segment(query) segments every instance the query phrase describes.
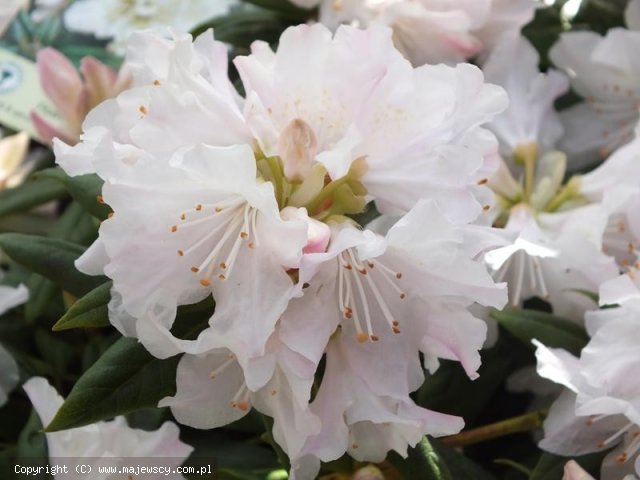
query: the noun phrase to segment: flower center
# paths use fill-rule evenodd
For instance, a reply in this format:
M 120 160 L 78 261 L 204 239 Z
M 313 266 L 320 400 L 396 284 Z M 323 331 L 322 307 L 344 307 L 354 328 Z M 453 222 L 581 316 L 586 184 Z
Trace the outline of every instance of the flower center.
M 214 226 L 188 247 L 177 251 L 178 256 L 187 258 L 193 256 L 197 251 L 201 256 L 207 245 L 215 245 L 199 264 L 190 266 L 190 271 L 200 276 L 200 284 L 204 287 L 209 287 L 215 277 L 222 281 L 226 280 L 231 274 L 241 247 L 245 244 L 249 248 L 256 248 L 259 244 L 256 227 L 257 210 L 253 208 L 240 197 L 236 197 L 218 203 L 210 204 L 197 204 L 191 214 L 183 213 L 180 216 L 181 223 L 172 226 L 170 231 L 175 234 L 184 230 Z M 196 235 L 189 235 L 185 238 L 199 237 Z M 194 219 L 188 218 L 195 215 Z

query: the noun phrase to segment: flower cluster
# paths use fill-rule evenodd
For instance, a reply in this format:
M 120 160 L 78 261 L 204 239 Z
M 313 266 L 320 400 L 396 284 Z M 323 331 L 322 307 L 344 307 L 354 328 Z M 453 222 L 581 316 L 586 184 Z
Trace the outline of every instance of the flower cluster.
M 27 61 L 0 61 L 0 120 L 31 132 L 8 132 L 0 141 L 0 412 L 24 427 L 0 432 L 9 460 L 24 454 L 91 458 L 94 466 L 131 457 L 166 457 L 173 468 L 192 455 L 220 453 L 220 474 L 235 478 L 348 479 L 423 478 L 511 478 L 511 471 L 458 447 L 544 426 L 538 437 L 518 439 L 503 456 L 522 472 L 537 460 L 530 477 L 551 480 L 549 471 L 568 480 L 633 480 L 640 477 L 640 394 L 634 374 L 640 366 L 640 72 L 634 58 L 640 33 L 640 0 L 605 2 L 534 0 L 86 0 L 5 1 L 0 8 L 0 47 L 33 60 L 45 100 L 18 113 L 20 88 L 35 88 Z M 487 426 L 506 407 L 515 417 Z M 512 395 L 533 394 L 532 404 Z M 28 415 L 26 394 L 35 411 Z
M 408 395 L 424 382 L 420 353 L 428 370 L 436 370 L 440 358 L 460 361 L 471 378 L 477 375 L 486 326 L 466 310 L 472 303 L 501 308 L 506 300 L 505 284 L 495 284 L 479 260 L 486 249 L 506 242 L 499 234 L 474 222 L 491 211 L 491 192 L 485 184 L 492 172 L 497 143 L 481 125 L 506 108 L 506 96 L 500 88 L 486 84 L 479 69 L 469 65 L 412 67 L 393 46 L 390 29 L 340 27 L 334 36 L 323 25 L 292 27 L 282 35 L 277 52 L 256 41 L 249 56 L 234 59 L 246 94 L 241 99 L 228 79 L 226 48 L 209 34 L 198 37 L 178 36 L 170 41 L 146 32 L 132 37 L 128 59 L 135 87 L 92 110 L 85 123 L 81 142 L 75 148 L 56 141 L 57 162 L 72 176 L 96 172 L 104 181 L 102 199 L 114 212 L 100 227 L 100 237 L 77 264 L 81 272 L 106 274 L 113 282 L 110 320 L 124 335 L 136 337 L 160 359 L 185 352 L 178 367 L 176 395 L 163 400 L 181 423 L 201 428 L 218 427 L 244 416 L 252 406 L 275 419 L 273 436 L 292 459 L 293 474 L 308 479 L 323 461 L 339 458 L 346 450 L 357 459 L 382 461 L 391 448 L 403 454 L 425 434 L 442 435 L 459 432 L 463 420 L 418 407 Z M 196 338 L 184 338 L 173 330 L 177 307 L 202 301 L 213 295 L 216 310 Z M 383 216 L 361 227 L 353 219 L 372 200 Z M 323 381 L 314 387 L 315 374 L 324 358 Z

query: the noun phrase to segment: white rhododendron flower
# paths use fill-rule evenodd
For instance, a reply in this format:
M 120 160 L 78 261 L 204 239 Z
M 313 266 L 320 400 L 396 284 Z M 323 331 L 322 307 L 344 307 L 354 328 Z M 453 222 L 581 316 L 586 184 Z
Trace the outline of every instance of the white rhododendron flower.
M 56 141 L 57 162 L 72 176 L 96 172 L 104 181 L 101 199 L 113 209 L 113 215 L 101 224 L 99 238 L 76 264 L 84 273 L 105 274 L 113 280 L 110 320 L 124 335 L 138 338 L 153 355 L 163 358 L 185 352 L 178 369 L 177 392 L 160 403 L 171 407 L 178 420 L 199 429 L 220 426 L 242 417 L 252 407 L 274 418 L 274 438 L 294 461 L 293 475 L 350 451 L 356 458 L 378 459 L 391 448 L 403 454 L 425 434 L 441 435 L 459 431 L 463 421 L 416 407 L 409 396 L 423 381 L 420 352 L 429 371 L 437 370 L 439 359 L 459 360 L 470 377 L 476 377 L 487 327 L 466 310 L 475 303 L 500 309 L 506 301 L 505 285 L 496 285 L 478 258 L 488 249 L 506 243 L 491 229 L 470 224 L 490 208 L 491 192 L 484 183 L 493 170 L 498 142 L 482 125 L 507 107 L 502 88 L 485 84 L 481 70 L 470 65 L 413 67 L 393 46 L 390 29 L 378 26 L 363 30 L 343 25 L 333 36 L 324 25 L 293 27 L 285 31 L 275 52 L 262 42 L 255 42 L 250 56 L 235 58 L 246 98 L 239 97 L 228 78 L 226 49 L 208 33 L 193 42 L 188 35 L 169 40 L 147 32 L 133 35 L 127 64 L 134 77 L 134 87 L 97 107 L 86 119 L 81 142 L 72 147 Z M 183 338 L 173 330 L 177 307 L 197 303 L 211 296 L 216 300 L 215 311 L 196 339 Z M 326 350 L 342 362 L 348 361 L 354 370 L 334 371 L 320 387 L 322 399 L 309 404 L 314 377 Z M 381 211 L 405 217 L 383 217 L 365 231 L 347 216 L 363 212 L 368 201 L 374 201 Z M 388 421 L 392 426 L 385 441 L 366 447 L 366 435 Z M 334 382 L 362 385 L 333 399 Z M 361 450 L 357 454 L 347 447 L 351 427 Z M 374 408 L 355 408 L 369 400 L 380 403 Z
M 525 176 L 524 185 L 516 181 L 505 164 L 489 183 L 496 193 L 501 210 L 496 222 L 503 225 L 506 231 L 514 234 L 515 240 L 513 244 L 487 252 L 485 260 L 492 270 L 497 281 L 507 281 L 510 287 L 509 292 L 510 301 L 513 306 L 522 306 L 522 301 L 535 296 L 550 301 L 555 313 L 580 321 L 585 311 L 594 307 L 592 301 L 576 290 L 596 291 L 601 283 L 616 276 L 618 272 L 614 259 L 602 253 L 603 239 L 609 218 L 608 211 L 598 203 L 589 204 L 580 193 L 578 179 L 573 179 L 562 185 L 566 168 L 566 157 L 558 152 L 551 152 L 534 161 L 528 156 L 525 162 Z M 533 144 L 517 151 L 517 155 L 537 155 L 537 148 L 530 148 Z
M 510 302 L 515 307 L 522 306 L 522 301 L 535 296 L 549 301 L 555 313 L 580 321 L 585 311 L 595 305 L 577 290 L 596 291 L 602 282 L 614 277 L 618 272 L 614 261 L 601 252 L 611 209 L 600 204 L 601 198 L 585 198 L 578 177 L 564 182 L 567 164 L 565 155 L 553 150 L 564 131 L 553 105 L 556 99 L 568 90 L 568 79 L 553 69 L 542 75 L 538 69 L 539 55 L 524 37 L 504 36 L 484 65 L 486 78 L 504 87 L 512 100 L 507 111 L 487 124 L 498 138 L 504 160 L 496 173 L 488 182 L 497 198 L 498 208 L 493 211 L 495 223 L 514 235 L 514 243 L 485 254 L 485 259 L 497 281 L 507 280 L 509 287 Z
M 604 284 L 600 290 L 600 305 L 618 305 L 617 307 L 588 313 L 586 325 L 591 339 L 578 358 L 561 349 L 550 349 L 537 342 L 538 373 L 543 376 L 568 388 L 554 404 L 545 423 L 545 437 L 539 446 L 556 454 L 579 455 L 615 447 L 607 456 L 602 466 L 602 480 L 617 480 L 630 473 L 640 474 L 640 392 L 629 375 L 640 367 L 640 352 L 637 347 L 640 337 L 640 282 L 636 268 Z
M 615 151 L 604 163 L 594 170 L 582 176 L 579 181 L 581 193 L 590 200 L 600 202 L 606 209 L 609 215 L 609 221 L 604 238 L 604 251 L 608 254 L 614 256 L 622 268 L 637 262 L 640 249 L 640 218 L 638 214 L 640 206 L 640 141 L 637 137 L 638 129 L 636 128 L 636 139 Z
M 102 422 L 58 432 L 46 433 L 48 452 L 50 459 L 69 458 L 90 458 L 99 465 L 103 465 L 98 459 L 109 459 L 105 465 L 118 467 L 124 465 L 125 458 L 163 458 L 163 465 L 174 468 L 182 464 L 194 449 L 180 440 L 178 426 L 171 422 L 166 422 L 156 431 L 145 431 L 128 427 L 125 417 L 118 417 L 111 421 Z M 44 377 L 34 377 L 25 383 L 23 387 L 44 426 L 50 423 L 63 403 L 63 399 Z M 97 472 L 97 465 L 93 465 L 93 469 Z M 109 478 L 115 480 L 116 474 Z
M 64 14 L 65 27 L 71 31 L 95 35 L 98 39 L 110 39 L 109 48 L 118 55 L 124 55 L 126 51 L 126 43 L 130 35 L 137 30 L 150 29 L 162 29 L 163 33 L 168 28 L 184 33 L 191 30 L 206 20 L 226 14 L 232 6 L 236 4 L 238 0 L 191 0 L 187 2 L 175 2 L 168 0 L 81 0 L 72 2 Z
M 475 378 L 481 361 L 478 353 L 487 333 L 484 322 L 472 316 L 466 308 L 475 301 L 487 306 L 501 307 L 506 300 L 504 285 L 496 286 L 482 265 L 472 259 L 497 240 L 492 232 L 481 227 L 456 228 L 446 220 L 432 202 L 422 201 L 392 227 L 384 237 L 369 230 L 361 231 L 351 223 L 332 224 L 333 234 L 327 250 L 304 255 L 300 269 L 301 297 L 292 300 L 280 320 L 278 329 L 269 343 L 265 357 L 251 367 L 276 369 L 269 383 L 253 386 L 244 378 L 234 355 L 224 351 L 215 351 L 206 356 L 184 356 L 178 370 L 178 389 L 176 397 L 163 400 L 160 405 L 170 406 L 179 421 L 202 429 L 226 424 L 244 415 L 252 405 L 274 418 L 274 436 L 293 460 L 294 471 L 339 458 L 347 451 L 356 459 L 381 462 L 391 448 L 406 456 L 407 446 L 415 444 L 426 434 L 441 436 L 459 431 L 463 420 L 420 408 L 408 396 L 424 382 L 419 353 L 423 352 L 426 368 L 435 372 L 440 358 L 460 361 L 470 377 Z M 316 400 L 308 407 L 315 370 L 326 350 L 327 358 L 324 377 Z M 379 428 L 379 438 L 389 441 L 371 442 L 372 435 Z M 211 409 L 212 397 L 220 407 Z M 393 434 L 388 423 L 399 430 Z
M 535 0 L 457 0 L 451 1 L 431 0 L 292 0 L 296 5 L 307 8 L 319 5 L 319 21 L 333 29 L 344 23 L 352 23 L 364 26 L 374 23 L 382 23 L 393 28 L 396 47 L 415 65 L 443 63 L 453 64 L 489 51 L 504 33 L 518 33 L 522 27 L 534 17 Z
M 603 37 L 596 33 L 587 31 L 563 33 L 551 50 L 550 56 L 556 66 L 566 71 L 570 78 L 574 90 L 586 100 L 562 112 L 561 116 L 567 133 L 560 143 L 560 148 L 574 159 L 577 165 L 591 163 L 607 156 L 618 148 L 633 139 L 634 130 L 639 118 L 638 107 L 640 100 L 640 68 L 631 60 L 640 45 L 640 31 L 633 31 L 620 28 L 613 28 Z

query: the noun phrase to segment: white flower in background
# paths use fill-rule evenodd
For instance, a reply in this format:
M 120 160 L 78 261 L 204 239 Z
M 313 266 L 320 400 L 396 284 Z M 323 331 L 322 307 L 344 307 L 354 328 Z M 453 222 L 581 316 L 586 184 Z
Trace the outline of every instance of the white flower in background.
M 563 33 L 551 50 L 550 56 L 556 66 L 566 71 L 576 92 L 583 96 L 585 101 L 562 112 L 561 116 L 565 126 L 566 134 L 560 143 L 560 149 L 568 153 L 573 165 L 578 166 L 592 163 L 607 156 L 621 146 L 633 139 L 633 133 L 639 118 L 640 92 L 640 68 L 633 59 L 640 45 L 640 32 L 617 28 L 608 31 L 604 38 L 597 33 L 584 31 Z
M 563 133 L 563 127 L 554 108 L 554 101 L 568 91 L 569 85 L 567 77 L 558 71 L 549 70 L 545 75 L 538 70 L 539 56 L 534 47 L 521 35 L 504 35 L 493 50 L 483 67 L 486 80 L 505 88 L 510 100 L 508 109 L 493 120 L 487 126 L 498 138 L 502 155 L 505 160 L 511 160 L 519 147 L 533 144 L 537 145 L 540 151 L 545 152 L 553 149 Z
M 0 37 L 3 35 L 13 20 L 21 9 L 26 9 L 29 4 L 29 0 L 3 0 L 2 4 L 0 4 Z
M 531 0 L 457 0 L 453 1 L 431 0 L 293 0 L 293 3 L 306 8 L 319 5 L 319 21 L 333 29 L 344 23 L 352 23 L 363 26 L 379 22 L 393 28 L 396 47 L 415 65 L 446 63 L 458 63 L 482 53 L 487 53 L 503 34 L 519 32 L 533 17 L 536 2 Z
M 19 374 L 18 367 L 15 361 L 8 351 L 0 344 L 0 407 L 7 401 L 8 394 L 16 385 L 19 379 Z M 28 290 L 23 284 L 16 288 L 0 285 L 0 316 L 9 310 L 26 302 L 28 298 Z
M 106 465 L 119 467 L 126 465 L 125 458 L 159 458 L 163 466 L 174 468 L 182 464 L 194 449 L 180 441 L 179 435 L 180 431 L 176 424 L 167 421 L 156 431 L 146 431 L 130 428 L 124 417 L 116 417 L 113 421 L 101 422 L 60 432 L 46 433 L 49 457 L 53 459 L 60 458 L 76 458 L 109 459 Z M 63 403 L 63 399 L 44 377 L 34 377 L 25 383 L 23 387 L 34 407 L 44 427 L 50 423 Z M 121 477 L 113 475 L 104 480 L 114 480 Z M 97 459 L 92 469 L 97 470 L 97 464 L 103 465 Z
M 27 154 L 30 140 L 27 133 L 22 132 L 17 134 L 5 137 L 0 140 L 0 190 L 7 188 L 11 188 L 21 184 L 33 167 L 33 162 L 25 161 Z
M 40 23 L 50 17 L 59 15 L 69 4 L 71 0 L 35 0 L 34 4 L 34 8 L 31 13 L 31 17 L 34 22 Z
M 640 208 L 640 155 L 640 141 L 637 137 L 638 129 L 636 128 L 636 139 L 615 151 L 604 163 L 594 170 L 580 177 L 579 182 L 579 187 L 581 194 L 593 201 L 600 202 L 605 208 L 610 216 L 604 239 L 604 249 L 606 253 L 615 257 L 621 267 L 626 267 L 637 262 L 640 249 L 640 219 L 637 213 Z
M 625 11 L 625 20 L 628 27 L 633 30 L 640 30 L 640 0 L 630 0 Z
M 634 372 L 640 367 L 640 351 L 637 347 L 640 340 L 640 283 L 637 270 L 632 268 L 628 273 L 603 284 L 600 290 L 600 305 L 618 305 L 618 307 L 587 313 L 586 324 L 591 339 L 578 358 L 561 349 L 549 349 L 537 343 L 538 372 L 542 376 L 568 387 L 554 404 L 545 423 L 545 437 L 540 444 L 541 448 L 557 454 L 570 455 L 580 455 L 608 448 L 615 447 L 607 456 L 602 466 L 601 475 L 602 480 L 618 480 L 626 474 L 640 474 L 640 390 L 636 382 L 632 382 Z
M 572 179 L 565 184 L 566 160 L 564 155 L 553 150 L 564 130 L 554 109 L 554 101 L 568 90 L 568 81 L 564 75 L 552 69 L 544 75 L 538 71 L 539 56 L 533 47 L 522 36 L 504 35 L 483 67 L 487 79 L 505 88 L 511 100 L 508 110 L 486 125 L 497 135 L 504 160 L 498 171 L 488 182 L 497 198 L 498 208 L 493 211 L 494 222 L 515 236 L 514 243 L 486 254 L 485 259 L 498 281 L 506 280 L 509 285 L 510 302 L 514 306 L 521 306 L 523 300 L 536 296 L 549 301 L 557 314 L 580 320 L 585 310 L 594 306 L 586 296 L 571 290 L 582 289 L 596 292 L 600 283 L 618 274 L 615 263 L 600 251 L 609 211 L 598 204 L 586 205 L 591 200 L 597 203 L 599 199 L 588 199 L 581 194 L 579 179 Z
M 167 27 L 181 33 L 186 33 L 207 20 L 226 14 L 233 5 L 237 4 L 238 0 L 192 0 L 181 2 L 166 0 L 77 0 L 71 4 L 64 14 L 65 27 L 71 31 L 95 35 L 98 39 L 112 39 L 108 47 L 117 55 L 125 55 L 127 39 L 134 31 L 148 29 L 157 29 L 165 34 Z
M 567 159 L 559 152 L 548 153 L 535 161 L 531 160 L 537 153 L 536 149 L 525 148 L 518 151 L 516 155 L 532 155 L 525 162 L 524 186 L 514 179 L 505 163 L 489 184 L 494 190 L 502 210 L 496 222 L 517 238 L 513 244 L 488 252 L 485 256 L 485 260 L 493 272 L 496 281 L 508 281 L 510 302 L 514 306 L 521 306 L 524 299 L 537 296 L 550 302 L 556 314 L 581 321 L 583 313 L 594 305 L 586 296 L 573 290 L 597 291 L 601 283 L 617 275 L 618 271 L 614 260 L 602 252 L 602 240 L 609 217 L 606 209 L 598 203 L 586 205 L 587 201 L 580 193 L 578 179 L 573 179 L 563 185 Z

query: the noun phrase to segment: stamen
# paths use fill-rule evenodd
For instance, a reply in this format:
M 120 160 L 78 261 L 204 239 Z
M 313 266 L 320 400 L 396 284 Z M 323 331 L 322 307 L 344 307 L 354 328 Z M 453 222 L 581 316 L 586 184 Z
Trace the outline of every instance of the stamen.
M 234 363 L 235 357 L 231 357 L 233 358 L 229 358 L 223 362 L 220 366 L 210 372 L 209 377 L 209 378 L 213 380 L 214 379 L 227 368 Z
M 603 448 L 616 440 L 629 430 L 634 426 L 634 424 L 630 422 L 625 426 L 603 441 L 598 444 L 598 448 Z

